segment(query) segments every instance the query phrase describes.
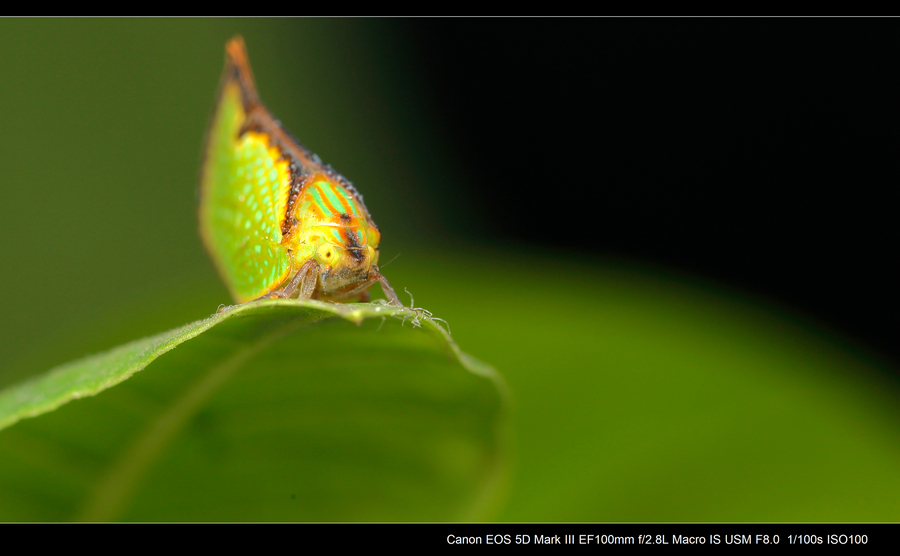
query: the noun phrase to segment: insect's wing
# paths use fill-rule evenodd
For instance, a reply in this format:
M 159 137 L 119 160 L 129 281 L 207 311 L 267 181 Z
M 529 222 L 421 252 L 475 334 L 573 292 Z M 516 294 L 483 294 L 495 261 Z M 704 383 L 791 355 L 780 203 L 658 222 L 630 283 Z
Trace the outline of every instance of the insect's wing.
M 247 114 L 266 110 L 258 102 L 241 38 L 235 38 L 227 46 L 228 56 L 215 110 L 207 136 L 201 182 L 200 227 L 204 242 L 233 296 L 239 303 L 250 300 L 275 290 L 291 274 L 290 260 L 286 247 L 282 245 L 282 224 L 286 214 L 291 185 L 291 172 L 288 160 L 275 144 L 270 134 L 263 131 L 247 131 Z

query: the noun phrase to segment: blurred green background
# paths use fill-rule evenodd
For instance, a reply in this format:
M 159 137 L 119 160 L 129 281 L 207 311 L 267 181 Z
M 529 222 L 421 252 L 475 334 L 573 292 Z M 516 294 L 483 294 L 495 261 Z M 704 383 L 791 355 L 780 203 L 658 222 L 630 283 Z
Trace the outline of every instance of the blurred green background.
M 513 395 L 516 454 L 508 499 L 495 519 L 517 521 L 813 521 L 900 520 L 900 425 L 896 376 L 882 361 L 784 311 L 745 294 L 655 268 L 595 257 L 510 246 L 465 234 L 478 201 L 454 190 L 454 182 L 467 179 L 434 118 L 397 21 L 314 19 L 78 20 L 0 20 L 3 132 L 0 166 L 3 193 L 0 346 L 0 386 L 9 385 L 59 364 L 207 316 L 229 298 L 198 238 L 196 213 L 200 149 L 224 59 L 223 44 L 236 33 L 243 34 L 263 101 L 297 138 L 356 184 L 383 233 L 382 256 L 384 272 L 399 293 L 408 288 L 420 306 L 447 320 L 461 349 L 495 366 L 508 381 Z

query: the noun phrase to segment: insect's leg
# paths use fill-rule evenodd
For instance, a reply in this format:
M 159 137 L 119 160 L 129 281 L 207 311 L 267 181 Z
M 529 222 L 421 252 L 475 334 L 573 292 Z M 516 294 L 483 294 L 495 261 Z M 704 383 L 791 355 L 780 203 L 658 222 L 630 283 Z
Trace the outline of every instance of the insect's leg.
M 373 267 L 374 277 L 380 282 L 386 297 L 388 298 L 389 304 L 398 306 L 399 307 L 403 307 L 403 305 L 385 277 L 377 271 L 379 270 Z
M 305 286 L 305 280 L 310 273 L 317 277 L 317 273 L 313 270 L 316 264 L 314 260 L 310 259 L 300 267 L 300 268 L 289 283 L 279 292 L 272 292 L 278 294 L 279 297 L 286 298 L 290 298 L 298 286 L 303 281 Z M 304 296 L 308 298 L 310 296 Z
M 315 268 L 315 261 L 311 259 L 304 264 L 285 287 L 280 290 L 277 290 L 256 298 L 254 301 L 276 298 L 289 299 L 302 281 L 305 282 L 309 275 L 313 275 L 313 290 L 318 273 Z M 301 295 L 303 290 L 301 287 Z
M 384 276 L 378 272 L 377 267 L 373 267 L 370 271 L 367 279 L 359 284 L 351 290 L 342 293 L 336 298 L 347 299 L 357 296 L 360 301 L 369 301 L 369 295 L 368 288 L 377 281 L 380 281 L 386 296 L 391 304 L 402 307 L 402 304 L 389 284 Z
M 302 266 L 300 271 L 304 273 L 300 287 L 300 291 L 299 298 L 311 299 L 315 291 L 319 276 L 318 268 L 314 260 L 310 260 Z M 296 276 L 292 282 L 293 284 L 296 280 Z

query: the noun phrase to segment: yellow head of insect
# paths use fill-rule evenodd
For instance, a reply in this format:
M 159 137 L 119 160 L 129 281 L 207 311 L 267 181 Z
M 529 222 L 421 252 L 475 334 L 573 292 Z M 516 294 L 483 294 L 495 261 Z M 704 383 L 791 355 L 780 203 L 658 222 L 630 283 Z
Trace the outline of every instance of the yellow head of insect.
M 367 271 L 370 266 L 375 262 L 376 252 L 371 246 L 357 246 L 351 247 L 343 246 L 339 246 L 329 243 L 324 243 L 317 248 L 315 257 L 321 266 L 327 269 L 337 270 L 340 269 L 355 270 L 364 269 Z
M 376 260 L 376 250 L 369 244 L 365 230 L 353 227 L 333 227 L 329 226 L 325 233 L 321 234 L 322 240 L 317 247 L 313 256 L 319 264 L 320 274 L 325 292 L 346 286 L 349 284 L 366 280 L 372 265 Z

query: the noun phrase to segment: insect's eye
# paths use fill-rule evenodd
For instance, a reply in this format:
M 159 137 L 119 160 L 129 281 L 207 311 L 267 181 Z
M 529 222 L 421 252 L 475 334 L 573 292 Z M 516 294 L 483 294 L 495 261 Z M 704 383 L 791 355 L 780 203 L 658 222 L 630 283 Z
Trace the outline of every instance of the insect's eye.
M 338 255 L 337 250 L 335 247 L 329 244 L 324 244 L 318 248 L 318 254 L 320 259 L 326 264 L 331 265 L 336 260 Z

